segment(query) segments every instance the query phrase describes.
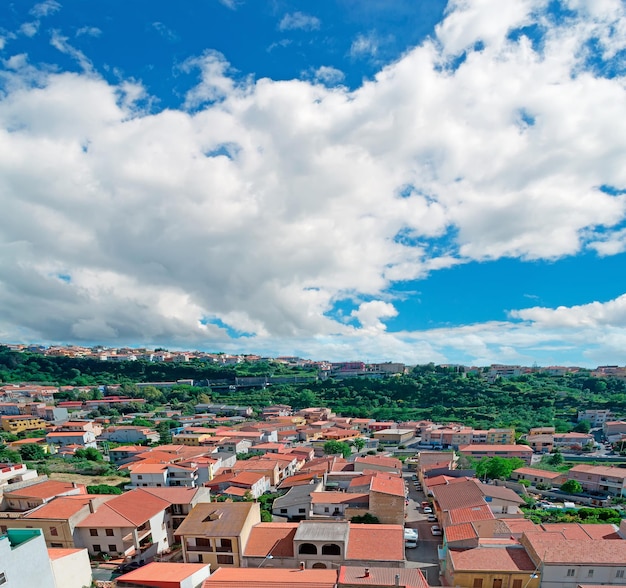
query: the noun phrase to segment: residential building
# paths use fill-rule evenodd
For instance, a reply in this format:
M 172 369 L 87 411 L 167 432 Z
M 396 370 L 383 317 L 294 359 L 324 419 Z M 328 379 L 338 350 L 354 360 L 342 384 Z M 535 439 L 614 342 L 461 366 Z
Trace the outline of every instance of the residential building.
M 337 570 L 319 569 L 269 569 L 263 568 L 259 569 L 239 568 L 219 568 L 205 582 L 202 588 L 238 588 L 242 587 L 251 588 L 337 588 Z
M 142 443 L 155 443 L 159 441 L 160 436 L 156 431 L 148 427 L 128 426 L 112 426 L 104 430 L 100 437 L 100 439 L 118 443 L 129 443 L 133 444 Z
M 186 517 L 191 511 L 196 504 L 207 503 L 211 502 L 211 493 L 208 488 L 200 487 L 195 488 L 181 487 L 169 487 L 167 488 L 144 488 L 145 491 L 164 500 L 170 504 L 167 513 L 171 522 L 171 528 L 175 532 Z
M 469 445 L 458 448 L 461 454 L 468 455 L 477 459 L 484 457 L 496 457 L 510 458 L 517 457 L 523 460 L 527 465 L 531 465 L 531 461 L 533 453 L 533 449 L 526 445 L 499 445 L 480 444 L 476 445 Z
M 346 521 L 316 521 L 308 520 L 297 523 L 260 523 L 253 528 L 244 553 L 246 567 L 257 567 L 270 565 L 275 568 L 297 568 L 302 561 L 304 568 L 330 569 L 342 565 L 390 567 L 404 567 L 404 530 L 402 525 L 382 525 L 352 524 Z
M 0 585 L 5 585 L 9 588 L 57 588 L 44 538 L 40 529 L 8 529 L 4 534 L 0 535 Z
M 526 532 L 520 540 L 537 569 L 541 569 L 541 588 L 576 588 L 581 585 L 626 585 L 626 541 L 614 533 L 614 539 L 595 539 L 578 536 L 574 539 L 566 537 L 563 532 Z
M 213 570 L 223 566 L 242 567 L 242 555 L 245 549 L 252 527 L 260 522 L 260 507 L 258 503 L 248 502 L 223 503 L 197 504 L 185 519 L 176 532 L 182 544 L 184 561 L 188 563 L 209 563 Z
M 0 463 L 0 488 L 8 485 L 26 481 L 36 479 L 38 475 L 36 470 L 31 470 L 24 464 L 16 464 Z
M 612 414 L 610 409 L 587 409 L 583 411 L 578 411 L 578 421 L 588 421 L 592 428 L 601 427 L 611 418 Z
M 308 480 L 306 484 L 291 486 L 287 493 L 279 497 L 274 500 L 272 513 L 274 516 L 286 518 L 289 521 L 300 521 L 311 517 L 311 511 L 312 495 L 322 489 L 322 483 L 319 477 L 314 474 L 310 474 L 313 478 Z
M 56 588 L 84 588 L 92 585 L 93 581 L 90 560 L 86 549 L 70 548 L 49 548 L 48 551 L 53 576 Z
M 378 471 L 390 473 L 395 473 L 401 475 L 402 469 L 402 462 L 395 458 L 372 455 L 365 455 L 367 456 L 356 457 L 354 461 L 354 471 L 359 472 L 363 472 L 367 470 Z
M 173 543 L 173 535 L 169 518 L 169 502 L 142 489 L 135 489 L 120 495 L 115 496 L 100 506 L 92 513 L 76 525 L 75 542 L 78 547 L 86 547 L 92 557 L 104 553 L 112 557 L 130 558 L 136 560 L 146 560 L 168 549 Z
M 376 431 L 371 435 L 381 443 L 401 444 L 406 443 L 415 437 L 415 430 L 411 429 L 403 429 L 393 428 L 391 429 L 384 429 L 380 431 Z
M 511 477 L 515 480 L 528 480 L 534 487 L 538 484 L 542 484 L 557 487 L 566 481 L 566 475 L 561 472 L 555 472 L 533 468 L 523 467 L 513 471 Z
M 117 588 L 143 588 L 147 587 L 156 588 L 200 588 L 204 582 L 210 575 L 210 565 L 206 564 L 174 563 L 164 562 L 151 562 L 137 569 L 117 577 L 116 582 Z
M 71 445 L 77 445 L 83 448 L 96 448 L 97 446 L 94 433 L 89 431 L 55 431 L 47 434 L 45 438 L 48 444 L 56 446 L 59 451 Z
M 5 431 L 13 434 L 17 434 L 24 431 L 33 430 L 45 430 L 48 425 L 48 423 L 39 417 L 27 415 L 11 415 L 0 417 L 2 428 Z
M 44 479 L 24 487 L 5 490 L 4 495 L 6 510 L 19 511 L 25 511 L 30 510 L 50 501 L 58 496 L 82 495 L 86 495 L 86 487 L 82 484 L 49 480 Z
M 598 466 L 586 464 L 580 464 L 570 469 L 567 473 L 567 479 L 577 480 L 586 492 L 597 493 L 601 493 L 612 496 L 617 496 L 621 497 L 626 496 L 626 469 L 613 466 Z

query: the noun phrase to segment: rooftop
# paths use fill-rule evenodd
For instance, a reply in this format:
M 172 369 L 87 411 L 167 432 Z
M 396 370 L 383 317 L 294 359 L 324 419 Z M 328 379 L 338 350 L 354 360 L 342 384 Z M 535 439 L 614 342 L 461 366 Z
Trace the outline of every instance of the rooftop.
M 530 572 L 534 571 L 536 567 L 522 546 L 510 547 L 480 547 L 469 549 L 450 549 L 449 552 L 453 567 L 456 572 L 465 571 L 483 571 L 506 572 L 526 571 Z

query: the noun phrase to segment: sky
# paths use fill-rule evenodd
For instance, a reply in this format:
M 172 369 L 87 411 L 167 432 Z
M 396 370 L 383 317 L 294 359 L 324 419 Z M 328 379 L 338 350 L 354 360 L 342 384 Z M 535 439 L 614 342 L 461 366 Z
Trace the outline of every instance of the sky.
M 106 2 L 6 0 L 0 4 L 0 341 L 15 343 L 128 345 L 340 360 L 586 366 L 626 363 L 626 4 L 621 0 L 190 0 L 110 0 Z

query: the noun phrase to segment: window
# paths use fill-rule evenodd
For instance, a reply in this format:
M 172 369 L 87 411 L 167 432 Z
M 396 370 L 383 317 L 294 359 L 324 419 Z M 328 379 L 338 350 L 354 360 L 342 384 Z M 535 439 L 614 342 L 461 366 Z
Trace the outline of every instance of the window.
M 107 529 L 105 530 L 106 536 L 114 536 L 114 532 L 113 529 Z
M 473 588 L 482 588 L 483 581 L 482 578 L 475 578 L 473 582 Z
M 309 543 L 304 543 L 299 546 L 299 554 L 313 554 L 317 555 L 317 549 L 316 545 Z
M 141 479 L 143 479 L 142 475 L 137 475 L 137 479 L 143 480 Z
M 108 547 L 109 552 L 114 553 L 112 552 L 117 552 L 117 545 L 115 544 L 109 544 Z
M 593 577 L 594 573 L 594 570 L 593 569 L 589 569 L 588 572 L 588 577 Z
M 289 510 L 285 508 L 281 508 L 280 511 L 282 514 L 286 514 L 288 511 Z
M 327 544 L 322 546 L 322 554 L 325 555 L 341 555 L 341 550 L 339 545 L 335 544 Z
M 234 557 L 231 555 L 217 555 L 217 563 L 223 565 L 230 565 L 234 564 Z
M 520 579 L 514 579 L 513 582 L 512 588 L 522 588 L 522 580 Z M 532 577 L 531 578 L 532 580 Z
M 503 580 L 501 579 L 494 579 L 493 582 L 493 588 L 502 588 Z
M 4 573 L 0 573 L 0 585 L 7 583 L 7 581 Z
M 50 532 L 51 536 L 58 536 L 58 531 L 56 527 L 52 526 L 51 528 L 50 526 Z
M 304 514 L 306 513 L 306 509 L 304 508 L 299 508 L 298 511 L 300 514 Z
M 93 551 L 96 553 L 102 552 L 101 546 L 98 544 L 94 544 L 93 547 Z
M 575 574 L 575 569 L 571 568 L 567 570 L 567 577 L 573 577 Z
M 90 529 L 89 532 L 90 532 L 90 536 L 98 536 L 98 530 L 96 529 Z
M 232 540 L 228 539 L 221 539 L 218 546 L 216 547 L 216 551 L 221 552 L 232 552 Z
M 624 578 L 624 570 L 617 570 L 616 573 L 616 578 Z
M 49 545 L 53 548 L 62 548 L 63 546 L 63 544 L 61 543 L 55 543 L 53 542 Z

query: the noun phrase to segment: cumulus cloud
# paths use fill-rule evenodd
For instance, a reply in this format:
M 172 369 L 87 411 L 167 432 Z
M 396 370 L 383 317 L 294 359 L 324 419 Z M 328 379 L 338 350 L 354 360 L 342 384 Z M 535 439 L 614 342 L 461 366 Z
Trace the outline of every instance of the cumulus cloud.
M 335 85 L 341 83 L 345 77 L 344 73 L 340 70 L 331 66 L 321 66 L 315 70 L 314 69 L 313 75 L 314 79 L 328 85 Z
M 355 58 L 366 56 L 374 56 L 377 54 L 379 46 L 379 40 L 376 34 L 372 32 L 365 34 L 358 34 L 356 38 L 353 41 L 350 48 L 350 55 Z
M 101 36 L 102 32 L 98 27 L 89 26 L 79 27 L 76 32 L 76 36 L 84 36 L 97 37 Z
M 61 4 L 55 0 L 46 0 L 43 2 L 37 3 L 30 11 L 31 15 L 37 18 L 41 18 L 46 17 L 57 12 L 61 9 Z
M 626 167 L 626 115 L 623 80 L 606 78 L 587 63 L 588 41 L 625 17 L 623 6 L 607 1 L 591 15 L 581 8 L 567 28 L 541 14 L 539 2 L 453 2 L 435 37 L 410 51 L 354 91 L 328 82 L 337 72 L 319 68 L 313 81 L 239 78 L 223 55 L 210 51 L 183 64 L 181 73 L 200 76 L 180 109 L 144 112 L 137 101 L 146 94 L 141 86 L 125 81 L 116 85 L 97 76 L 87 56 L 72 47 L 60 33 L 53 33 L 53 46 L 77 60 L 84 72 L 75 74 L 38 69 L 21 56 L 4 61 L 0 107 L 0 331 L 6 339 L 164 343 L 215 348 L 278 351 L 305 350 L 314 357 L 365 357 L 409 361 L 444 361 L 451 356 L 469 362 L 533 360 L 534 350 L 590 344 L 612 353 L 623 340 L 623 301 L 562 309 L 525 309 L 512 312 L 510 321 L 418 332 L 388 332 L 384 322 L 398 313 L 388 294 L 395 282 L 426 277 L 429 272 L 459 264 L 502 258 L 555 259 L 593 248 L 606 254 L 621 251 L 626 207 Z M 509 32 L 540 20 L 544 33 L 540 50 L 526 36 Z M 337 305 L 349 299 L 354 304 L 351 325 L 335 319 Z M 608 59 L 619 43 L 605 31 Z M 356 54 L 372 54 L 373 46 L 363 41 Z M 233 341 L 228 328 L 246 335 Z
M 320 18 L 297 11 L 296 12 L 285 14 L 278 25 L 278 29 L 282 31 L 291 30 L 299 30 L 310 31 L 319 29 L 321 25 Z

